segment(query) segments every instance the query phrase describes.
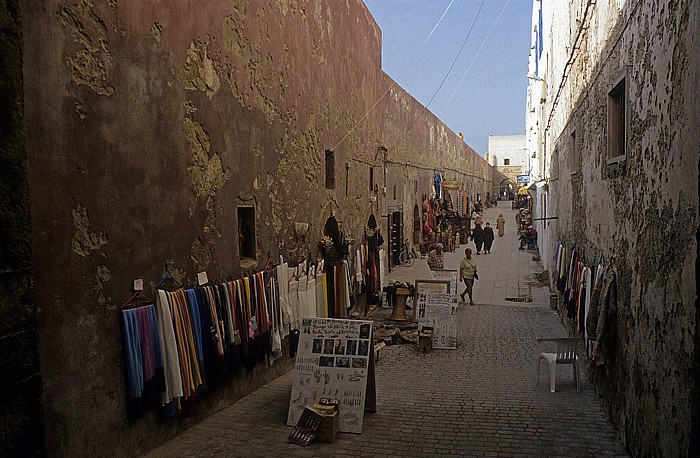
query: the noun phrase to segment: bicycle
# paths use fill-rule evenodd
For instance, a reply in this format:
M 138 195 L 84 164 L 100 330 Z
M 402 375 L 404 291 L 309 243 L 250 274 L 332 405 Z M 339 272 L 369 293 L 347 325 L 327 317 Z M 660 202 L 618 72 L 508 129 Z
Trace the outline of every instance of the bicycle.
M 399 260 L 401 265 L 409 267 L 413 264 L 415 260 L 418 256 L 416 252 L 414 247 L 410 245 L 409 240 L 405 238 L 402 250 L 399 256 Z

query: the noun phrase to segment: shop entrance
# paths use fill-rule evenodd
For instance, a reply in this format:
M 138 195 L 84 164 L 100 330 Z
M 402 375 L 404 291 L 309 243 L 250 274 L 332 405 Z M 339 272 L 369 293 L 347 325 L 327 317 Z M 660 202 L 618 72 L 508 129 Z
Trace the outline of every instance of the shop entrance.
M 389 207 L 389 216 L 388 220 L 389 224 L 389 251 L 388 256 L 390 267 L 395 266 L 400 264 L 399 257 L 402 246 L 403 236 L 403 210 L 401 206 L 397 207 Z

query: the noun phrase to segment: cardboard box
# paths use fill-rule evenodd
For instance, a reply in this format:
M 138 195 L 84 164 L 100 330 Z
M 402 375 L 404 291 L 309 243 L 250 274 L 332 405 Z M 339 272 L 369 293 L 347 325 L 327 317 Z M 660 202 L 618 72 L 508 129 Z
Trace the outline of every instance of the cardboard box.
M 332 413 L 326 413 L 323 415 L 323 419 L 319 428 L 316 435 L 316 439 L 318 442 L 329 443 L 333 443 L 338 433 L 339 427 L 339 415 L 337 411 L 333 411 Z

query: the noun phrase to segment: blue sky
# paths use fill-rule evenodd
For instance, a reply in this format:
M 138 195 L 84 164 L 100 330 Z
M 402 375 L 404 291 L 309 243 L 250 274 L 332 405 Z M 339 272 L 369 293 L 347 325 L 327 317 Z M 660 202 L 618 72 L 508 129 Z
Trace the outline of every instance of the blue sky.
M 456 58 L 481 5 L 483 0 L 454 0 L 447 13 L 428 41 L 424 43 L 452 0 L 363 0 L 382 31 L 382 69 L 422 104 L 427 104 L 435 96 L 428 109 L 456 133 L 462 132 L 467 143 L 481 155 L 488 149 L 488 135 L 513 135 L 525 133 L 525 111 L 528 56 L 529 55 L 532 0 L 485 0 L 469 37 L 451 72 L 440 90 L 435 94 Z

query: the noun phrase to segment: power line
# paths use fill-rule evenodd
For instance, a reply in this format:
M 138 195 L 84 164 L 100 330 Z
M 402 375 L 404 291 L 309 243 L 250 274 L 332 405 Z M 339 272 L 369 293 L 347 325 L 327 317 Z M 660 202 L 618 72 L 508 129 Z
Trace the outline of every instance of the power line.
M 447 101 L 443 107 L 444 111 L 447 107 L 447 106 L 452 99 L 457 90 L 461 84 L 474 63 L 483 47 L 493 31 L 504 12 L 510 1 L 511 0 L 507 0 L 503 8 L 498 16 L 495 21 L 474 57 L 457 85 Z
M 425 45 L 440 24 L 455 0 L 451 0 L 444 12 L 431 31 L 425 39 L 415 54 L 413 59 L 409 61 L 397 77 L 381 96 L 362 117 L 331 150 L 334 150 L 347 139 L 347 138 L 372 111 L 379 103 L 391 90 L 397 83 L 398 80 L 403 74 L 417 58 Z
M 473 21 L 467 35 L 464 40 L 460 49 L 448 71 L 437 89 L 429 101 L 427 105 L 424 106 L 422 112 L 411 125 L 404 133 L 403 136 L 389 149 L 394 149 L 407 135 L 412 129 L 419 120 L 422 119 L 428 107 L 432 102 L 444 84 L 447 78 L 453 69 L 455 64 L 462 52 L 477 20 L 479 16 L 481 10 L 486 0 L 482 0 L 481 4 Z

